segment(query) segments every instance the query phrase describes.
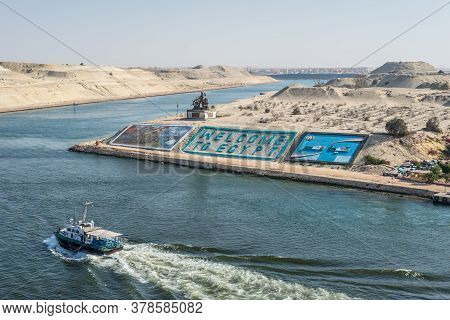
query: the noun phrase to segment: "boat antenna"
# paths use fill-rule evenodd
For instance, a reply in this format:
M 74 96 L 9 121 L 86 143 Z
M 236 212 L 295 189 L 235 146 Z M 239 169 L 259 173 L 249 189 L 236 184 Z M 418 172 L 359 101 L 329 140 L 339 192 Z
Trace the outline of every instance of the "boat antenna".
M 88 209 L 89 206 L 93 207 L 93 203 L 88 201 L 87 200 L 84 204 L 85 209 L 84 212 L 82 221 L 83 223 L 85 222 Z

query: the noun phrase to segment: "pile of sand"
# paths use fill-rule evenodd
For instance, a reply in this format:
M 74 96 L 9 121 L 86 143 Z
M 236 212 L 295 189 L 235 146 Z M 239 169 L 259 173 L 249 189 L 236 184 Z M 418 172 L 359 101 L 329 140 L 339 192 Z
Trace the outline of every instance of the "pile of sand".
M 331 86 L 347 88 L 370 87 L 401 88 L 434 89 L 432 90 L 448 90 L 450 86 L 450 75 L 438 71 L 430 64 L 423 62 L 389 62 L 371 72 L 365 79 L 365 83 L 358 82 L 355 78 L 341 78 L 333 79 L 327 82 L 326 85 Z
M 109 66 L 60 65 L 13 62 L 0 62 L 0 112 L 14 111 L 62 105 L 104 101 L 192 91 L 196 91 L 273 82 L 272 78 L 261 76 L 254 76 L 242 69 L 222 66 L 206 67 L 200 66 L 195 68 L 173 69 L 168 70 L 135 68 L 125 69 Z
M 273 98 L 277 99 L 288 100 L 299 100 L 324 99 L 335 99 L 342 96 L 341 90 L 337 89 L 330 86 L 322 87 L 305 87 L 300 84 L 295 84 L 297 85 L 288 86 L 273 95 Z
M 388 62 L 369 73 L 372 74 L 386 74 L 390 73 L 401 74 L 430 74 L 438 72 L 432 65 L 421 61 L 415 62 Z
M 450 75 L 441 75 L 437 74 L 433 75 L 422 75 L 400 74 L 388 74 L 380 77 L 376 77 L 370 76 L 368 79 L 372 86 L 383 87 L 396 88 L 394 87 L 403 88 L 431 89 L 438 90 L 448 90 L 450 85 Z
M 414 103 L 421 103 L 444 104 L 450 101 L 450 92 L 443 90 L 424 90 L 404 89 L 396 88 L 384 89 L 376 87 L 368 88 L 352 89 L 341 87 L 326 86 L 316 87 L 304 87 L 301 85 L 293 85 L 284 88 L 272 96 L 273 99 L 290 101 L 288 100 L 305 101 L 319 101 L 324 100 L 333 101 L 337 103 L 362 103 L 366 102 L 389 105 L 396 105 Z

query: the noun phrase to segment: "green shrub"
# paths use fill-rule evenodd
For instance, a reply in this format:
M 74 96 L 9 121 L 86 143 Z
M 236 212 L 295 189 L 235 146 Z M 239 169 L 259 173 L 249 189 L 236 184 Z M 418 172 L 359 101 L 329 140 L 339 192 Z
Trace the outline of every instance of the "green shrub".
M 446 156 L 450 156 L 450 143 L 447 143 L 446 146 L 446 150 L 445 148 L 444 153 Z
M 445 177 L 443 178 L 447 179 L 446 174 L 445 176 L 443 175 L 443 171 L 440 165 L 437 165 L 433 167 L 430 172 L 424 175 L 425 178 L 427 182 L 433 182 L 440 179 L 441 177 Z
M 431 182 L 430 183 L 435 181 L 439 179 L 440 177 L 440 176 L 432 172 L 428 172 L 430 173 L 426 173 L 424 176 L 427 182 Z
M 366 155 L 364 159 L 366 164 L 377 165 L 389 165 L 390 163 L 390 162 L 383 159 L 381 159 L 368 155 Z
M 301 113 L 300 108 L 297 106 L 293 109 L 292 114 L 293 115 L 300 115 Z
M 444 174 L 449 174 L 450 172 L 450 163 L 447 163 L 445 164 L 442 163 L 440 164 L 439 165 L 441 169 Z
M 442 131 L 440 127 L 440 122 L 438 118 L 436 117 L 432 117 L 427 121 L 425 130 L 427 131 L 441 133 Z
M 431 169 L 431 173 L 432 173 L 440 177 L 442 175 L 443 171 L 440 166 L 441 165 L 437 165 L 435 166 Z
M 399 118 L 395 118 L 387 122 L 385 127 L 388 133 L 393 136 L 400 137 L 406 136 L 408 133 L 408 129 L 406 124 L 404 120 Z

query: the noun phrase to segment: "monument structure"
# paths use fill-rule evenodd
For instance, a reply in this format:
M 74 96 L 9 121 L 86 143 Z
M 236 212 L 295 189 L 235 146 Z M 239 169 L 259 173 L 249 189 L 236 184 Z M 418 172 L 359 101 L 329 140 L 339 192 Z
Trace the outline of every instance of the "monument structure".
M 216 118 L 216 111 L 212 110 L 210 110 L 208 99 L 205 93 L 201 91 L 200 96 L 199 96 L 193 100 L 192 104 L 192 108 L 187 110 L 187 119 L 202 120 L 206 120 L 210 118 Z

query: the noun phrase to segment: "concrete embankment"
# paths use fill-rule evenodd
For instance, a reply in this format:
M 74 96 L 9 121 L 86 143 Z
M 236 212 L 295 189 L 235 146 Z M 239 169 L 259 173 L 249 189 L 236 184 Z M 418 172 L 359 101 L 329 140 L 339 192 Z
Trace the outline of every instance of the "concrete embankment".
M 371 175 L 345 170 L 320 167 L 313 167 L 281 162 L 236 159 L 200 156 L 176 152 L 168 152 L 152 150 L 147 150 L 107 145 L 100 142 L 88 142 L 70 147 L 70 151 L 80 152 L 119 157 L 129 158 L 196 168 L 222 171 L 235 173 L 246 174 L 311 183 L 315 183 L 377 191 L 431 198 L 436 192 L 443 192 L 444 187 L 430 184 L 425 184 L 403 181 L 388 177 Z

